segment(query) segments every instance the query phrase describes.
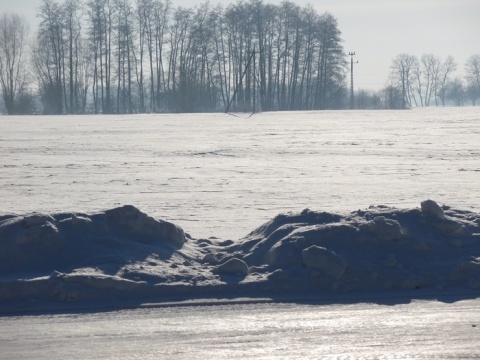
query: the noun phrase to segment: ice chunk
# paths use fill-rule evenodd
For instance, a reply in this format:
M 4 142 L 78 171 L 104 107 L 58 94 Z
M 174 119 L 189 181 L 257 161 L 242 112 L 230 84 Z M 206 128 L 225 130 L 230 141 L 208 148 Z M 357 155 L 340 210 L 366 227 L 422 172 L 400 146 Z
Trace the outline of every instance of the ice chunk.
M 214 272 L 220 274 L 232 274 L 247 275 L 248 273 L 248 266 L 243 260 L 235 258 L 233 258 L 218 266 L 214 269 Z
M 421 210 L 424 215 L 428 217 L 439 219 L 444 219 L 445 217 L 444 211 L 435 201 L 431 200 L 426 200 L 421 202 Z
M 347 266 L 344 260 L 334 252 L 327 249 L 326 248 L 313 245 L 307 248 L 302 251 L 302 258 L 304 265 L 308 268 L 317 270 L 326 275 L 336 280 L 341 279 L 345 272 Z
M 374 236 L 379 239 L 387 241 L 393 241 L 401 239 L 403 237 L 403 233 L 400 224 L 397 220 L 388 219 L 383 216 L 377 216 L 373 220 L 366 223 L 361 226 L 361 229 Z
M 153 240 L 160 240 L 177 247 L 181 247 L 185 242 L 185 233 L 181 228 L 172 223 L 152 218 L 135 207 L 131 205 L 126 205 L 121 207 L 116 208 L 105 211 L 105 215 L 112 228 L 134 237 L 141 242 L 149 242 Z

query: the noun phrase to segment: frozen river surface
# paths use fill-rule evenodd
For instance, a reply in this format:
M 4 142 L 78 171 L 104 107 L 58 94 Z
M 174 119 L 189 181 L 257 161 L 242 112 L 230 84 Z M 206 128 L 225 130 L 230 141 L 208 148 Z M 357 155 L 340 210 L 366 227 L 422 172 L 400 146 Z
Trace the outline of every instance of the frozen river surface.
M 436 301 L 416 301 L 399 305 L 355 304 L 330 305 L 266 304 L 208 306 L 127 310 L 101 313 L 66 315 L 49 315 L 0 318 L 0 338 L 1 358 L 10 360 L 85 359 L 308 359 L 330 358 L 347 359 L 480 359 L 480 300 L 464 300 L 450 304 Z
M 478 145 L 480 129 L 480 111 L 476 108 L 437 108 L 406 111 L 359 111 L 262 113 L 247 119 L 221 114 L 200 114 L 116 116 L 0 117 L 0 182 L 1 214 L 35 212 L 96 211 L 130 203 L 152 216 L 171 221 L 181 226 L 195 238 L 215 236 L 225 239 L 238 239 L 281 212 L 302 210 L 351 211 L 381 204 L 402 207 L 418 207 L 421 201 L 429 198 L 456 208 L 478 211 L 480 202 L 480 151 Z

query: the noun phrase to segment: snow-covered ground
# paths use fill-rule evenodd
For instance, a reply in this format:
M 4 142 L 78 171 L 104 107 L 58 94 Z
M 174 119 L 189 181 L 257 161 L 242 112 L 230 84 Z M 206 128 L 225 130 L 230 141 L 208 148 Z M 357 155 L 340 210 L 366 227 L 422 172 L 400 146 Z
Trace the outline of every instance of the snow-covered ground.
M 480 151 L 478 144 L 480 129 L 480 109 L 473 108 L 419 109 L 408 111 L 358 111 L 261 113 L 247 119 L 221 114 L 196 114 L 116 116 L 0 117 L 0 214 L 39 212 L 92 212 L 130 204 L 153 217 L 173 222 L 196 238 L 214 236 L 224 239 L 237 240 L 281 212 L 309 209 L 327 211 L 352 211 L 374 205 L 390 205 L 404 208 L 416 207 L 427 198 L 455 208 L 479 211 Z
M 79 313 L 68 315 L 53 315 L 10 317 L 0 319 L 0 338 L 1 358 L 12 360 L 39 360 L 62 359 L 76 360 L 93 359 L 123 360 L 192 359 L 252 359 L 294 359 L 298 360 L 317 359 L 478 359 L 480 355 L 479 341 L 480 329 L 479 300 L 463 300 L 453 303 L 434 301 L 417 301 L 395 305 L 369 304 L 333 304 L 329 305 L 283 304 L 250 304 L 246 305 L 145 309 L 96 313 Z
M 158 301 L 185 298 L 256 296 L 275 298 L 311 293 L 398 292 L 425 289 L 435 291 L 480 290 L 480 228 L 479 201 L 480 165 L 478 145 L 480 113 L 476 108 L 454 109 L 450 108 L 403 111 L 368 111 L 267 113 L 245 118 L 219 114 L 125 116 L 19 117 L 0 117 L 0 156 L 3 162 L 0 175 L 0 299 L 3 310 L 22 309 L 53 300 L 76 304 L 91 300 Z

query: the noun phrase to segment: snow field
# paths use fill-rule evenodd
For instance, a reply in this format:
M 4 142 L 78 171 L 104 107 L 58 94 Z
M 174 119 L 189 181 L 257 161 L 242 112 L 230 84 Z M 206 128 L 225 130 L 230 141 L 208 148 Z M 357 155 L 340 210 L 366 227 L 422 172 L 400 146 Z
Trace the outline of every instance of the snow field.
M 478 212 L 480 165 L 477 148 L 479 113 L 474 109 L 426 109 L 410 111 L 279 113 L 268 113 L 244 119 L 218 114 L 115 117 L 1 118 L 0 153 L 4 162 L 0 178 L 2 205 L 0 219 L 0 300 L 6 308 L 32 301 L 55 301 L 79 303 L 92 300 L 153 299 L 164 301 L 181 298 L 249 295 L 273 297 L 280 294 L 377 292 L 466 289 L 472 291 L 480 290 L 480 218 Z
M 95 212 L 131 204 L 153 217 L 177 223 L 195 238 L 215 237 L 236 240 L 280 213 L 308 208 L 325 211 L 350 211 L 380 204 L 405 208 L 417 206 L 424 199 L 432 199 L 455 208 L 478 211 L 480 200 L 480 167 L 478 146 L 480 114 L 477 108 L 432 108 L 407 111 L 345 111 L 261 113 L 247 119 L 221 114 L 183 114 L 112 116 L 0 117 L 0 196 L 2 203 L 0 214 L 24 214 L 32 212 Z

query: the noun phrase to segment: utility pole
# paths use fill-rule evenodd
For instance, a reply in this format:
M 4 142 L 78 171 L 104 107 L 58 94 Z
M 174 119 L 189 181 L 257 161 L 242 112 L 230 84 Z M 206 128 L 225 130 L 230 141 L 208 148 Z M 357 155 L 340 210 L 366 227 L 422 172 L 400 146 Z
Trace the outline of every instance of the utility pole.
M 350 109 L 354 109 L 355 105 L 354 104 L 354 87 L 353 68 L 353 63 L 354 65 L 353 57 L 355 54 L 355 52 L 349 52 L 348 54 L 351 58 L 351 79 L 350 98 Z M 354 63 L 358 63 L 358 61 L 357 61 Z

